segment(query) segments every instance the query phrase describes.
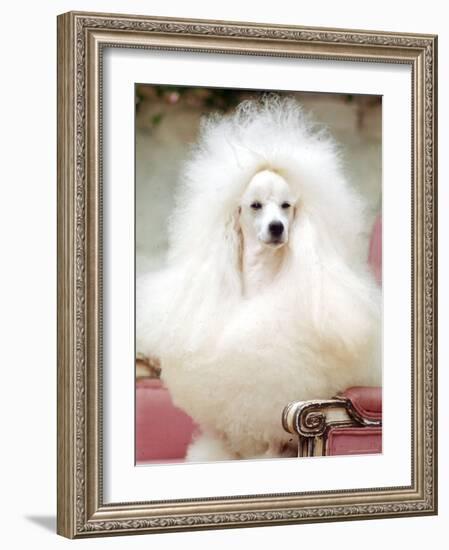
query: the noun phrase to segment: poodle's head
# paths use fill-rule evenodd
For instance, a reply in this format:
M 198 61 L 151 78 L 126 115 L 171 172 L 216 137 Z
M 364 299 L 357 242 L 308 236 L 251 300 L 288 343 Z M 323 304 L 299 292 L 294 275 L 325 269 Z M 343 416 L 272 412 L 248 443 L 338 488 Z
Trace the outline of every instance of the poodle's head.
M 244 240 L 261 244 L 273 248 L 279 248 L 288 242 L 290 229 L 294 219 L 297 197 L 292 188 L 281 175 L 271 170 L 266 169 L 256 173 L 252 178 L 241 198 L 238 210 L 239 214 L 239 224 Z
M 182 170 L 175 205 L 170 224 L 169 263 L 184 263 L 192 269 L 201 289 L 215 281 L 221 293 L 226 286 L 239 289 L 242 243 L 250 240 L 269 250 L 289 253 L 289 266 L 298 263 L 305 269 L 309 266 L 336 265 L 340 260 L 352 266 L 364 261 L 360 246 L 363 227 L 362 203 L 343 173 L 340 150 L 328 131 L 306 114 L 295 99 L 269 95 L 257 100 L 243 101 L 232 114 L 210 116 L 203 119 L 198 140 Z M 204 274 L 205 284 L 199 277 Z

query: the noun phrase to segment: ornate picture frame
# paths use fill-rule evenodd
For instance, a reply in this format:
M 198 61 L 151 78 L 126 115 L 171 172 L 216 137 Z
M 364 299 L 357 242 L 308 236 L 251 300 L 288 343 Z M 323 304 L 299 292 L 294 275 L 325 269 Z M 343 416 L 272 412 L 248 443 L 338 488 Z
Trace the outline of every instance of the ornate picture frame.
M 247 23 L 163 18 L 123 15 L 71 12 L 58 16 L 58 438 L 58 533 L 69 538 L 111 535 L 287 524 L 292 523 L 430 515 L 437 513 L 437 164 L 437 36 L 429 35 L 282 26 Z M 103 240 L 102 75 L 102 57 L 106 48 L 117 48 L 200 52 L 208 54 L 278 57 L 408 65 L 411 70 L 412 177 L 411 186 L 411 328 L 411 484 L 404 486 L 315 491 L 299 493 L 266 494 L 261 486 L 261 494 L 153 501 L 150 490 L 146 502 L 105 502 L 103 496 L 104 483 L 103 454 L 103 274 L 102 251 Z

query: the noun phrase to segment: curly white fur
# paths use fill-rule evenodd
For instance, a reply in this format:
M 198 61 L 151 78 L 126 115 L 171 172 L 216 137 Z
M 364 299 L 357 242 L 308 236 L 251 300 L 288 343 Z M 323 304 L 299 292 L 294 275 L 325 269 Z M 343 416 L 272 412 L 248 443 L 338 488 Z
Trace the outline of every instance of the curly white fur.
M 295 100 L 266 96 L 260 101 L 244 101 L 231 116 L 211 116 L 202 123 L 198 144 L 184 168 L 170 225 L 170 245 L 165 268 L 140 278 L 137 289 L 137 334 L 139 351 L 160 357 L 163 379 L 176 403 L 199 423 L 205 435 L 188 451 L 191 460 L 275 456 L 289 439 L 281 424 L 282 409 L 289 401 L 330 397 L 350 385 L 381 385 L 380 350 L 380 294 L 358 245 L 363 225 L 362 202 L 345 180 L 335 142 L 325 131 L 318 131 Z M 285 249 L 286 257 L 274 283 L 249 297 L 243 294 L 241 265 L 242 243 L 238 219 L 239 202 L 252 176 L 263 170 L 270 170 L 282 176 L 299 198 L 296 214 Z

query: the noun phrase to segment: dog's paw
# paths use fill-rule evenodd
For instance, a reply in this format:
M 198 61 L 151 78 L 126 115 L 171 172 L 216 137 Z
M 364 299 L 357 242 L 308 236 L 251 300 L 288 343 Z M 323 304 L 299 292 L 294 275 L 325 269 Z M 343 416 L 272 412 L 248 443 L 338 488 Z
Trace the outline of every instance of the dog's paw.
M 187 450 L 186 461 L 191 462 L 202 462 L 217 461 L 232 460 L 238 458 L 226 448 L 224 442 L 219 439 L 208 434 L 201 434 L 190 444 Z

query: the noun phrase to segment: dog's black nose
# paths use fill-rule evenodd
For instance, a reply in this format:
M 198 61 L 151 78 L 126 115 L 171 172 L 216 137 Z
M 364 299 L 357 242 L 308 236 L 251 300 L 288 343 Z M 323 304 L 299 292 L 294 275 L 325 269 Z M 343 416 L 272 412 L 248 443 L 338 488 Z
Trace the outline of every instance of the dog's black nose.
M 280 237 L 284 231 L 284 227 L 282 223 L 280 222 L 271 222 L 269 225 L 269 230 L 270 234 L 274 237 Z

